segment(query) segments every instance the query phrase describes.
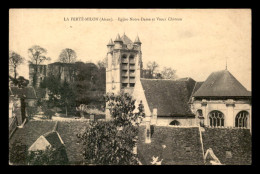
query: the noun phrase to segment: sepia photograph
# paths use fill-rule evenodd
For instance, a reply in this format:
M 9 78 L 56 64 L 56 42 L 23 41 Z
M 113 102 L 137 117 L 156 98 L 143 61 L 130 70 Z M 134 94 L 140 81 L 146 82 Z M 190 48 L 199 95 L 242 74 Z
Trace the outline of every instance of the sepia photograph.
M 9 13 L 9 120 L 9 166 L 24 165 L 149 165 L 252 165 L 252 106 L 251 102 L 252 44 L 252 9 L 64 9 L 10 8 Z

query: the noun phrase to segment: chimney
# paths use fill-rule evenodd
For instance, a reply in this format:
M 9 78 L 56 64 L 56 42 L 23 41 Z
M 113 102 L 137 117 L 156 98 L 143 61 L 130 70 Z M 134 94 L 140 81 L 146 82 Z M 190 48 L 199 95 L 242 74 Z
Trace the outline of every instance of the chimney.
M 145 137 L 145 143 L 151 143 L 151 124 L 150 126 L 151 122 L 151 116 L 147 116 L 146 118 L 146 122 Z

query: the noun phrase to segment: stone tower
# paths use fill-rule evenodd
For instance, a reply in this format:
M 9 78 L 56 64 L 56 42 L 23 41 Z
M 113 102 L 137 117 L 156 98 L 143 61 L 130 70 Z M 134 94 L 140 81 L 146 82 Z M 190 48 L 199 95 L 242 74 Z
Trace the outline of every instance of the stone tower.
M 124 33 L 120 38 L 120 35 L 118 34 L 115 40 L 110 39 L 109 43 L 107 45 L 107 52 L 106 61 L 107 59 L 106 68 L 106 93 L 112 93 L 117 94 L 121 92 L 125 92 L 132 94 L 136 81 L 136 80 L 140 78 L 142 69 L 142 58 L 141 43 L 138 35 L 133 43 Z M 109 118 L 109 113 L 106 113 L 108 119 Z
M 120 92 L 127 92 L 131 94 L 135 85 L 136 79 L 140 78 L 142 67 L 142 60 L 141 43 L 138 35 L 133 43 L 124 33 L 122 37 L 118 34 L 114 42 L 110 40 L 107 46 L 108 50 L 107 55 L 106 80 L 106 92 L 112 92 L 116 94 Z

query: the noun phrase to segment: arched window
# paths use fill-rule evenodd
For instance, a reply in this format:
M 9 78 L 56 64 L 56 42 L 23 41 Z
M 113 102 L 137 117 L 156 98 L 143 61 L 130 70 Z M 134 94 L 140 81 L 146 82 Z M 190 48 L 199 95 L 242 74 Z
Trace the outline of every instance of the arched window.
M 249 116 L 248 112 L 244 111 L 239 112 L 236 116 L 235 121 L 235 127 L 245 127 L 246 129 L 247 126 L 248 114 Z
M 224 126 L 224 114 L 222 112 L 218 111 L 214 111 L 210 112 L 209 116 L 210 126 L 218 127 L 223 126 Z
M 175 126 L 180 125 L 180 122 L 176 120 L 173 120 L 172 123 L 171 121 L 169 125 L 177 125 Z

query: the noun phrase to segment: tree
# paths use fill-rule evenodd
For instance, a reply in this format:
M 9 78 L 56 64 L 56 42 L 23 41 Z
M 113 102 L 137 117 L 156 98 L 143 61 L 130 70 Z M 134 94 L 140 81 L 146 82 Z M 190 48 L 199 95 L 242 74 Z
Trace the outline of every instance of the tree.
M 28 148 L 25 144 L 22 143 L 21 139 L 19 139 L 15 140 L 11 145 L 10 143 L 9 150 L 9 162 L 12 164 L 24 165 L 27 164 Z
M 101 60 L 103 61 L 99 60 L 97 63 L 97 65 L 99 69 L 106 68 L 106 59 Z
M 30 151 L 28 153 L 28 164 L 31 165 L 65 165 L 69 163 L 68 159 L 64 145 L 58 148 L 54 148 L 49 146 L 44 150 Z
M 23 88 L 28 86 L 29 82 L 30 81 L 26 79 L 22 76 L 19 76 L 16 81 L 16 85 L 17 84 L 19 88 Z
M 68 158 L 67 156 L 65 147 L 63 146 L 56 148 L 48 146 L 45 150 L 30 151 L 28 150 L 28 146 L 23 143 L 22 143 L 21 139 L 17 139 L 19 140 L 16 140 L 10 145 L 9 150 L 9 161 L 11 164 L 18 165 L 64 165 L 68 164 Z
M 77 134 L 80 141 L 83 145 L 83 155 L 85 160 L 87 164 L 119 165 L 129 165 L 138 164 L 138 156 L 133 151 L 133 149 L 136 145 L 138 132 L 139 118 L 143 118 L 144 114 L 143 111 L 143 107 L 141 103 L 139 104 L 138 111 L 134 112 L 135 108 L 135 102 L 129 94 L 123 94 L 117 95 L 111 94 L 107 94 L 105 97 L 108 104 L 110 108 L 110 113 L 113 119 L 110 121 L 91 121 L 89 126 L 83 134 Z
M 10 51 L 9 54 L 9 67 L 10 69 L 8 70 L 13 70 L 14 75 L 14 79 L 16 79 L 17 75 L 17 67 L 23 63 L 24 62 L 24 58 L 20 56 L 20 55 L 13 51 Z
M 175 70 L 170 67 L 164 67 L 163 71 L 161 72 L 163 80 L 164 79 L 172 79 L 173 80 L 177 78 L 176 74 L 176 70 Z
M 74 63 L 76 60 L 77 56 L 75 51 L 69 48 L 65 48 L 67 49 L 63 49 L 60 54 L 59 57 L 59 61 L 63 63 Z
M 156 69 L 157 68 L 159 67 L 158 62 L 157 64 L 154 60 L 153 62 L 149 61 L 147 64 L 147 69 L 151 70 L 152 75 Z
M 37 83 L 38 65 L 39 65 L 44 62 L 51 59 L 51 58 L 44 56 L 47 54 L 47 50 L 46 49 L 41 47 L 37 45 L 35 45 L 28 49 L 29 58 L 30 58 L 29 64 L 30 63 L 35 65 L 35 70 L 33 76 L 33 83 L 32 83 L 34 87 L 35 87 Z
M 50 73 L 40 84 L 40 87 L 43 88 L 47 88 L 48 90 L 48 100 L 46 100 L 48 110 L 49 108 L 58 107 L 65 107 L 66 116 L 67 116 L 68 110 L 70 107 L 75 105 L 75 96 L 73 88 L 74 85 L 67 82 L 66 81 L 62 82 L 59 79 L 59 78 Z M 51 114 L 53 113 L 49 112 L 46 108 L 46 112 Z
M 28 49 L 29 58 L 32 59 L 29 62 L 36 65 L 36 66 L 39 65 L 44 62 L 48 60 L 50 60 L 50 58 L 45 56 L 47 54 L 47 50 L 46 49 L 41 47 L 37 45 L 36 45 L 32 46 L 32 47 Z

